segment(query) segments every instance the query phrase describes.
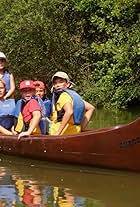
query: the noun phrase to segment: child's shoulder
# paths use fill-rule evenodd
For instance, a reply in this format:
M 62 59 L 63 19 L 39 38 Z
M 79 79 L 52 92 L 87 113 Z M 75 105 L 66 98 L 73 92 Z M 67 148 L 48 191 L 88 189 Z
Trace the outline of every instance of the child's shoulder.
M 30 106 L 31 105 L 34 104 L 32 105 L 37 104 L 39 105 L 39 101 L 37 99 L 33 98 L 29 101 Z
M 60 96 L 66 98 L 70 96 L 71 95 L 67 92 L 65 91 L 63 92 L 62 92 Z
M 12 74 L 11 71 L 10 71 L 7 69 L 5 69 L 4 72 L 4 74 L 8 74 L 8 75 Z
M 60 95 L 59 100 L 59 102 L 65 102 L 63 101 L 68 102 L 70 101 L 71 102 L 72 101 L 72 97 L 66 92 L 64 92 Z

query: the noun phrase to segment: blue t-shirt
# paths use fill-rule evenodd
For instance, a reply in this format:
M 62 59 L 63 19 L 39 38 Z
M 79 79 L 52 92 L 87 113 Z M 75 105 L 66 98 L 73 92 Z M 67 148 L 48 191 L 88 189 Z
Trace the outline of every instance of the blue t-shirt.
M 11 128 L 14 124 L 14 120 L 15 104 L 15 100 L 13 99 L 8 99 L 1 101 L 0 99 L 0 126 L 1 126 L 7 129 L 11 129 Z
M 15 107 L 15 100 L 13 99 L 8 99 L 1 101 L 0 99 L 0 116 L 7 115 L 14 115 Z

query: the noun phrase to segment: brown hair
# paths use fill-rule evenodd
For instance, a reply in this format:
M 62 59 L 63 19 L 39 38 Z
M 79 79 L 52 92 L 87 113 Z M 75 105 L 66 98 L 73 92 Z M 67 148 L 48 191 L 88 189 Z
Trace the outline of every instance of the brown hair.
M 6 86 L 6 84 L 4 80 L 2 79 L 0 79 L 0 83 L 2 83 L 5 88 Z

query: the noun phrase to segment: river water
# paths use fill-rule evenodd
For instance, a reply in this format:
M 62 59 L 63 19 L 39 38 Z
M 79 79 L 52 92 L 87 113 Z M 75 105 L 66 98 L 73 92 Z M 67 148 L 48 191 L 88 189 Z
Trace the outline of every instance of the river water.
M 130 108 L 126 110 L 110 110 L 100 109 L 96 109 L 95 114 L 94 112 L 93 117 L 89 125 L 90 128 L 99 128 L 113 126 L 117 125 L 124 124 L 128 123 L 134 120 L 140 116 L 140 105 L 139 105 Z
M 136 207 L 140 206 L 139 191 L 140 193 L 140 173 L 137 173 L 125 171 L 119 171 L 80 166 L 56 164 L 57 163 L 52 163 L 8 156 L 0 155 L 0 207 L 10 207 L 14 206 L 19 207 L 87 207 Z M 140 107 L 137 107 L 124 111 L 115 112 L 102 110 L 96 110 L 96 111 L 90 124 L 90 128 L 98 128 L 111 126 L 119 124 L 124 124 L 132 121 L 139 116 Z

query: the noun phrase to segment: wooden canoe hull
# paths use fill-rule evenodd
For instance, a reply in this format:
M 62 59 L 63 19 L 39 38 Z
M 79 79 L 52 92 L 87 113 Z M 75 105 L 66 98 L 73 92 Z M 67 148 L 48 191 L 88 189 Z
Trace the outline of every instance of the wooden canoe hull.
M 140 171 L 140 118 L 133 122 L 125 125 L 116 126 L 114 127 L 95 130 L 88 131 L 77 135 L 61 136 L 51 136 L 45 135 L 27 137 L 23 138 L 19 141 L 17 140 L 17 136 L 8 136 L 0 135 L 0 153 L 11 155 L 26 157 L 35 159 L 44 160 L 63 163 L 68 163 L 86 165 L 108 168 L 117 169 Z

